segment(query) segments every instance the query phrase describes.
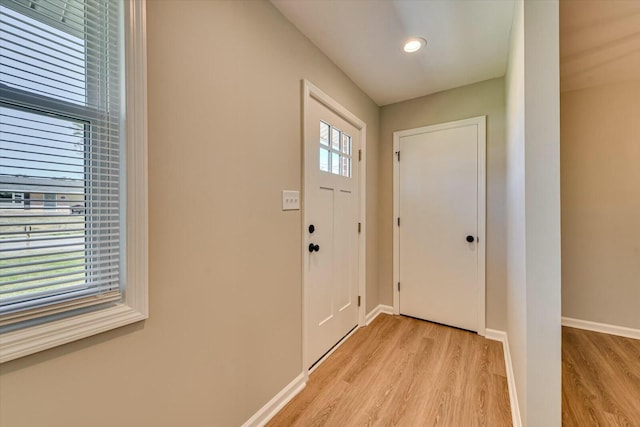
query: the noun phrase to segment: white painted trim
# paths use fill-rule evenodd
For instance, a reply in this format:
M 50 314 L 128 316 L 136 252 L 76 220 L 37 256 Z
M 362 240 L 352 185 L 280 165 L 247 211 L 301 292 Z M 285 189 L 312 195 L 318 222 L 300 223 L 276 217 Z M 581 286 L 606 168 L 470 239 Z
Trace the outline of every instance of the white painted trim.
M 394 313 L 394 309 L 392 306 L 380 304 L 376 307 L 369 313 L 366 316 L 366 324 L 367 326 L 381 314 L 389 314 L 393 315 Z
M 146 0 L 130 0 L 128 5 L 127 54 L 126 86 L 127 134 L 127 199 L 126 250 L 127 284 L 125 304 L 140 313 L 143 318 L 148 318 L 148 134 L 147 111 L 147 65 Z
M 477 213 L 478 217 L 478 257 L 479 259 L 477 276 L 480 284 L 478 292 L 478 334 L 484 336 L 486 332 L 486 181 L 487 177 L 486 170 L 486 116 L 482 116 L 470 120 L 478 120 L 478 149 L 477 153 L 478 157 L 477 201 L 478 209 Z
M 366 234 L 367 236 L 366 193 L 367 190 L 366 181 L 367 152 L 366 147 L 366 135 L 367 129 L 366 124 L 362 122 L 360 141 L 360 148 L 362 155 L 359 167 L 360 183 L 359 194 L 360 202 L 359 213 L 361 226 L 361 230 L 359 236 L 359 268 L 358 272 L 359 284 L 359 294 L 361 297 L 359 313 L 358 317 L 359 327 L 365 326 L 365 319 L 367 298 L 366 291 Z
M 359 235 L 358 286 L 358 293 L 361 297 L 361 304 L 358 311 L 358 327 L 365 327 L 366 287 L 366 231 L 367 227 L 366 218 L 366 161 L 367 157 L 366 142 L 366 134 L 367 126 L 365 122 L 360 119 L 308 80 L 302 79 L 302 119 L 301 134 L 302 148 L 301 152 L 302 174 L 301 204 L 302 212 L 302 237 L 306 232 L 306 225 L 308 221 L 305 205 L 305 190 L 308 177 L 305 165 L 305 157 L 306 137 L 305 129 L 309 97 L 313 98 L 347 121 L 360 131 L 360 148 L 362 152 L 362 159 L 359 166 L 359 215 L 361 226 L 361 231 Z M 307 343 L 307 299 L 306 284 L 308 280 L 306 270 L 303 265 L 302 272 L 302 355 L 303 366 L 309 366 Z M 301 241 L 302 261 L 304 263 L 306 241 L 303 237 Z
M 393 164 L 393 216 L 392 220 L 393 236 L 393 281 L 392 285 L 393 293 L 393 315 L 399 315 L 399 299 L 400 297 L 398 288 L 400 280 L 399 272 L 400 258 L 400 235 L 397 224 L 397 219 L 399 215 L 400 198 L 399 191 L 399 162 L 397 158 L 397 154 L 400 149 L 400 137 L 398 133 L 394 131 L 393 138 L 393 150 L 392 154 Z
M 629 338 L 640 340 L 640 329 L 637 329 L 619 326 L 576 319 L 566 317 L 562 317 L 562 325 L 564 326 L 586 330 Z
M 478 269 L 477 273 L 478 283 L 477 308 L 478 306 L 477 332 L 480 336 L 485 336 L 486 318 L 486 115 L 471 118 L 418 128 L 393 132 L 393 139 L 393 236 L 393 314 L 399 314 L 399 293 L 397 284 L 400 280 L 399 274 L 399 230 L 396 222 L 399 215 L 399 164 L 396 154 L 400 149 L 400 137 L 413 135 L 472 125 L 476 125 L 478 132 L 478 175 L 477 179 L 478 187 L 477 191 L 478 219 Z
M 124 301 L 106 308 L 2 334 L 0 342 L 0 364 L 5 362 L 119 327 L 146 319 L 148 315 L 148 253 L 147 148 L 147 97 L 146 74 L 146 0 L 131 0 L 126 3 L 125 9 L 127 26 L 125 26 L 126 50 L 127 122 L 126 120 L 127 146 L 126 255 L 126 289 Z
M 261 427 L 265 425 L 290 401 L 306 387 L 306 376 L 304 372 L 299 374 L 296 378 L 287 385 L 268 402 L 261 408 L 248 420 L 241 427 Z
M 306 148 L 306 131 L 307 121 L 306 117 L 309 106 L 310 88 L 306 80 L 302 80 L 302 111 L 301 118 L 302 122 L 301 127 L 301 157 L 302 185 L 300 191 L 300 202 L 302 218 L 301 225 L 301 250 L 302 256 L 301 260 L 302 264 L 302 289 L 301 293 L 302 303 L 302 364 L 305 382 L 308 380 L 309 373 L 308 370 L 308 336 L 307 332 L 308 326 L 307 316 L 308 308 L 307 300 L 308 294 L 306 291 L 307 287 L 308 279 L 307 269 L 305 267 L 305 253 L 306 239 L 304 238 L 306 231 L 305 226 L 308 222 L 306 206 L 306 184 L 308 181 L 308 172 L 305 164 Z
M 490 340 L 502 342 L 504 343 L 506 334 L 506 332 L 498 330 L 487 328 L 485 334 L 485 338 Z
M 522 427 L 522 423 L 517 395 L 517 392 L 509 344 L 508 337 L 506 332 L 487 328 L 485 332 L 485 338 L 492 340 L 501 342 L 502 344 L 507 377 L 512 417 L 512 423 L 514 427 Z

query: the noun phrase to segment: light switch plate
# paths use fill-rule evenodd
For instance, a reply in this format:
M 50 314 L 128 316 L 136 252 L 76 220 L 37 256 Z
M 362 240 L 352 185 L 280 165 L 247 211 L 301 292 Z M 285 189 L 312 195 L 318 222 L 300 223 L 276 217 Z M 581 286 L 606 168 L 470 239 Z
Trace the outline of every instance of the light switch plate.
M 282 190 L 282 211 L 291 210 L 300 210 L 300 200 L 299 191 L 291 190 Z

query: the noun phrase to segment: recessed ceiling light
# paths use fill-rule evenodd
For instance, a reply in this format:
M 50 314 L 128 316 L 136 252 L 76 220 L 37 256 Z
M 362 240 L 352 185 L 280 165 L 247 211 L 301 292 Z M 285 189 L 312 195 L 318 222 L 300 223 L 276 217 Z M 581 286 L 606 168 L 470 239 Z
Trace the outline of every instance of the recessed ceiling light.
M 414 37 L 407 40 L 404 45 L 403 50 L 408 53 L 412 53 L 417 51 L 424 47 L 426 44 L 426 40 L 423 38 Z

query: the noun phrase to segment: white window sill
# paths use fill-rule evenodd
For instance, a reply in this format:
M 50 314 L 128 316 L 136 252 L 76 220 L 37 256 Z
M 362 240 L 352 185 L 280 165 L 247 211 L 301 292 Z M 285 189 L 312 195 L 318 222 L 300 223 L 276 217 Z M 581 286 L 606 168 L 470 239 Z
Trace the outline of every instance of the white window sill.
M 0 341 L 0 363 L 2 363 L 37 352 L 51 348 L 103 332 L 133 323 L 146 319 L 148 316 L 124 304 L 117 304 L 115 306 L 68 318 L 2 334 Z

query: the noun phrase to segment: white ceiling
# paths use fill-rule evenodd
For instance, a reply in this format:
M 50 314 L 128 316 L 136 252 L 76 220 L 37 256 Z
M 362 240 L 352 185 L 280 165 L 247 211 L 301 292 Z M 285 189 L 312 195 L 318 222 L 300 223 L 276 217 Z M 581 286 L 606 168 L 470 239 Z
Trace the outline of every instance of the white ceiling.
M 270 0 L 289 20 L 332 60 L 364 91 L 379 105 L 385 105 L 505 75 L 514 0 Z M 427 47 L 413 55 L 402 52 L 403 41 L 413 35 L 427 39 Z

